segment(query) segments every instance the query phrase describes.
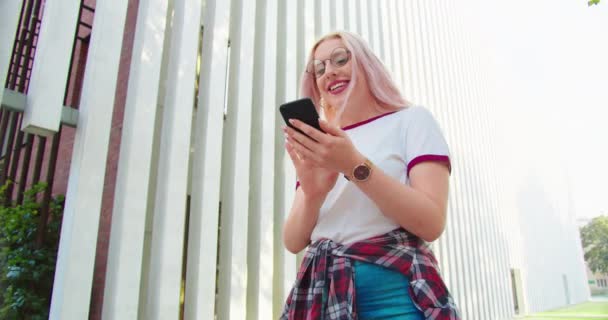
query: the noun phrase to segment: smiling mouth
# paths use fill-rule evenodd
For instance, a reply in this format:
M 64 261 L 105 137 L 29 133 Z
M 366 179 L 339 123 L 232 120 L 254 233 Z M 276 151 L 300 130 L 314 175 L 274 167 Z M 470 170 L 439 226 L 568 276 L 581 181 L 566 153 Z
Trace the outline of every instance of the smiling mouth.
M 328 91 L 328 92 L 332 94 L 336 94 L 340 93 L 345 90 L 349 83 L 349 81 L 340 81 L 329 86 Z

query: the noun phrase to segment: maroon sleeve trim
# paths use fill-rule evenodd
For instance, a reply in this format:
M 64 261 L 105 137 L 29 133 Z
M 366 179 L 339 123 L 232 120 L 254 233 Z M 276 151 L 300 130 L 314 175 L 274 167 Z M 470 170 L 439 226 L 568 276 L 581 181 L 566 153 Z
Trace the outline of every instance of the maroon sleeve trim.
M 410 170 L 416 165 L 423 162 L 430 161 L 441 162 L 446 164 L 451 175 L 451 164 L 449 156 L 443 155 L 422 155 L 415 158 L 411 161 L 409 163 L 407 169 L 407 176 L 409 177 Z

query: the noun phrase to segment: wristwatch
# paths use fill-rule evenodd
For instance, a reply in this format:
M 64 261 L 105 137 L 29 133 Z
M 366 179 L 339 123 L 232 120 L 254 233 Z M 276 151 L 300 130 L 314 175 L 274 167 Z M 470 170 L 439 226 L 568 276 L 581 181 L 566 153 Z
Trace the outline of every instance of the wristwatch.
M 352 178 L 349 176 L 345 175 L 345 178 L 350 181 L 352 179 L 353 179 L 358 182 L 362 182 L 368 180 L 371 174 L 373 165 L 371 161 L 370 160 L 366 158 L 364 162 L 356 166 L 353 170 L 352 174 Z

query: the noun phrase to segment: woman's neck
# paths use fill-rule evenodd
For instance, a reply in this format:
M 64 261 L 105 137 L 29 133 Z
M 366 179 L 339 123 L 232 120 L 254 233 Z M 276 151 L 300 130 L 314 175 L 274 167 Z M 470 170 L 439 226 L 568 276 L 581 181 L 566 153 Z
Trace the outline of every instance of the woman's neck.
M 358 103 L 353 101 L 346 106 L 346 108 L 342 114 L 340 118 L 340 127 L 345 127 L 371 118 L 380 114 L 378 105 L 374 99 L 367 99 Z

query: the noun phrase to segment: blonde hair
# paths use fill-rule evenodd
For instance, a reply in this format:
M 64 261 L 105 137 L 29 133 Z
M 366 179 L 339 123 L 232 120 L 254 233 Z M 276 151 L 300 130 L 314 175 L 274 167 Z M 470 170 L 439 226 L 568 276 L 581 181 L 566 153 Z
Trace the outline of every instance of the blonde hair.
M 394 111 L 402 109 L 411 105 L 400 93 L 384 65 L 359 35 L 350 32 L 342 31 L 329 33 L 317 40 L 310 50 L 308 61 L 314 60 L 314 53 L 317 48 L 323 41 L 336 38 L 341 39 L 346 47 L 351 52 L 352 66 L 351 84 L 343 104 L 331 118 L 332 122 L 338 123 L 339 119 L 350 99 L 351 93 L 357 82 L 358 78 L 357 71 L 360 70 L 370 92 L 379 107 L 379 111 L 386 112 Z M 327 115 L 327 111 L 319 107 L 320 94 L 314 74 L 304 71 L 302 74 L 300 92 L 301 97 L 310 97 L 323 114 Z M 329 112 L 336 112 L 335 109 Z

